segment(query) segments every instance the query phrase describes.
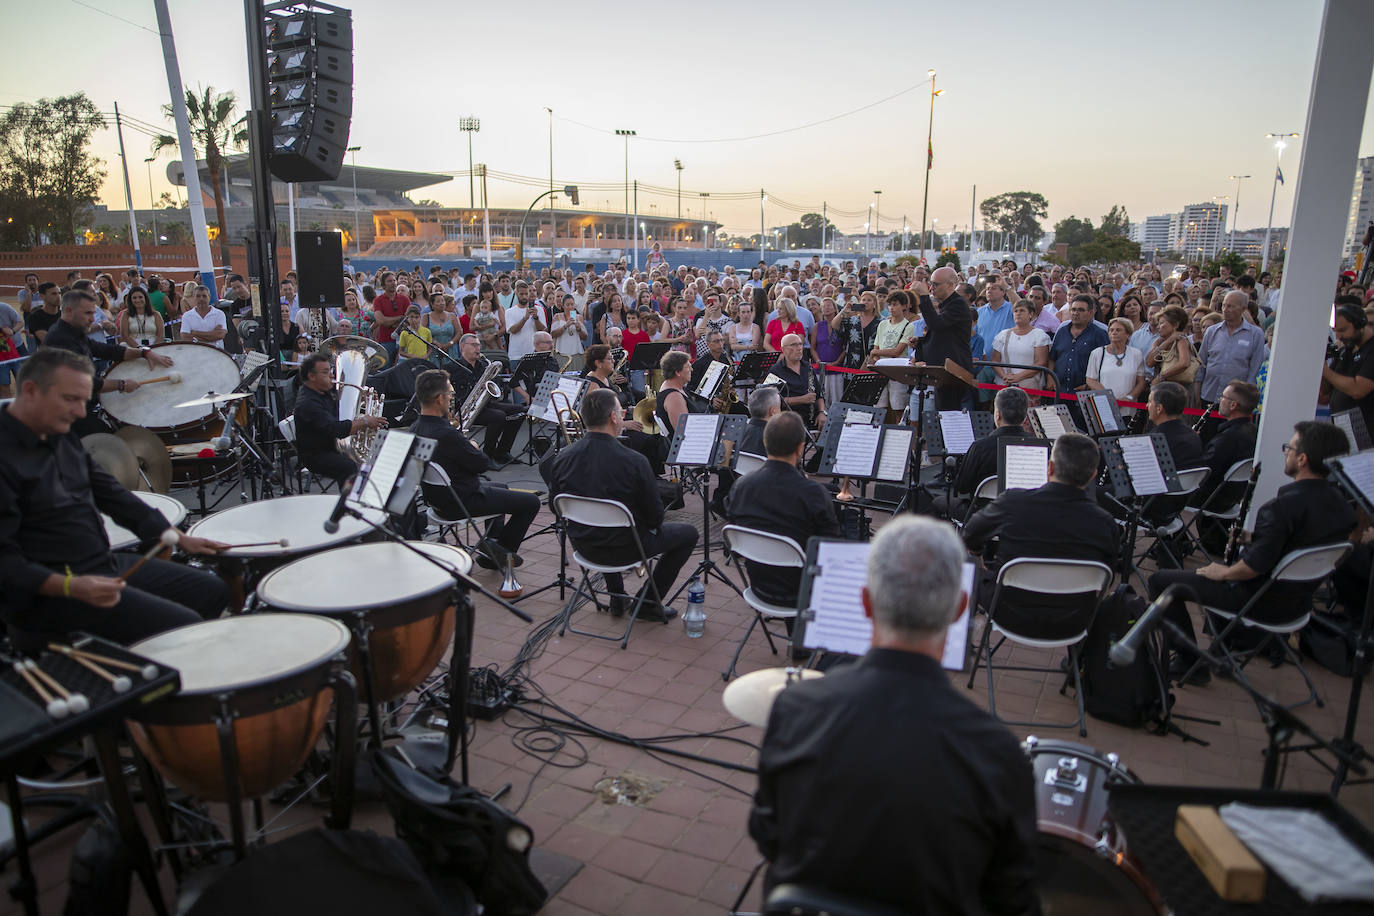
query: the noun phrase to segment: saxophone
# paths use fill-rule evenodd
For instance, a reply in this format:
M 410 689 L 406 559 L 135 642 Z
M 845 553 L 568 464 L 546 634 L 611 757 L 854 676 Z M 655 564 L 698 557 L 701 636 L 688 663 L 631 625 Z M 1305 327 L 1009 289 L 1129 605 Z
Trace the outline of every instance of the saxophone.
M 361 350 L 344 350 L 337 355 L 335 363 L 336 381 L 339 391 L 339 420 L 351 421 L 359 416 L 381 416 L 383 408 L 383 398 L 373 389 L 366 387 L 367 359 Z M 378 430 L 365 428 L 339 441 L 339 449 L 361 465 L 370 456 Z
M 302 311 L 307 312 L 304 330 L 311 337 L 311 351 L 314 352 L 319 350 L 323 341 L 328 337 L 326 325 L 325 312 L 323 308 L 303 307 Z
M 468 434 L 475 419 L 489 400 L 501 398 L 501 389 L 494 379 L 502 370 L 502 365 L 495 361 L 490 361 L 460 407 L 453 423 L 464 435 Z

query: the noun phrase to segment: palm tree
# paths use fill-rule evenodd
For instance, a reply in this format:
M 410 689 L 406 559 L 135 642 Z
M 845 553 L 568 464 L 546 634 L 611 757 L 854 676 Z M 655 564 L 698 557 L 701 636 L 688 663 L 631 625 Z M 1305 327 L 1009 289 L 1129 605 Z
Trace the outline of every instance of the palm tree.
M 226 152 L 243 147 L 248 138 L 246 115 L 237 116 L 237 95 L 232 91 L 220 93 L 209 85 L 196 91 L 186 90 L 186 106 L 193 145 L 206 162 L 214 200 L 217 222 L 221 229 L 218 236 L 222 264 L 227 268 L 230 263 L 229 238 L 223 228 L 227 226 L 222 187 L 220 178 Z M 178 144 L 177 137 L 169 135 L 160 135 L 153 140 L 152 147 L 154 153 Z M 166 103 L 163 107 L 164 116 L 170 120 L 174 118 L 172 105 Z

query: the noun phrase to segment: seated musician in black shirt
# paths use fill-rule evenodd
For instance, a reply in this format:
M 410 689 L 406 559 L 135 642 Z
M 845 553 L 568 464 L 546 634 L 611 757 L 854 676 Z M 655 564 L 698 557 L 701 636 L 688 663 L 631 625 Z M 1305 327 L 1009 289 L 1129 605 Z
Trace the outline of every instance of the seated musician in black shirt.
M 1212 563 L 1195 570 L 1161 570 L 1150 576 L 1147 585 L 1150 599 L 1158 597 L 1170 584 L 1181 583 L 1188 587 L 1197 603 L 1229 611 L 1238 611 L 1251 599 L 1283 556 L 1300 548 L 1332 544 L 1347 540 L 1356 525 L 1356 515 L 1340 491 L 1329 482 L 1326 461 L 1348 453 L 1348 441 L 1343 431 L 1331 424 L 1305 420 L 1294 425 L 1294 434 L 1284 448 L 1284 472 L 1294 481 L 1280 488 L 1275 498 L 1260 507 L 1251 541 L 1234 564 Z M 1318 583 L 1280 583 L 1271 588 L 1249 616 L 1254 620 L 1280 622 L 1294 618 L 1309 602 Z M 1191 639 L 1194 632 L 1184 599 L 1174 597 L 1165 615 Z M 1191 667 L 1195 657 L 1188 651 L 1178 647 L 1170 668 L 1171 676 L 1180 677 Z M 1190 683 L 1206 683 L 1211 673 L 1200 666 L 1190 679 Z
M 749 420 L 738 446 L 740 452 L 765 456 L 764 433 L 767 422 L 781 411 L 781 395 L 775 387 L 769 386 L 755 389 L 750 395 L 748 402 Z
M 1187 402 L 1187 394 L 1182 385 L 1174 382 L 1159 382 L 1152 388 L 1148 400 L 1148 415 L 1153 427 L 1164 435 L 1177 470 L 1183 470 L 1202 466 L 1203 447 L 1200 437 L 1182 419 Z
M 636 522 L 638 536 L 647 556 L 660 556 L 654 565 L 653 582 L 661 599 L 666 599 L 678 574 L 695 547 L 699 533 L 692 525 L 664 522 L 664 506 L 660 498 L 658 485 L 646 459 L 616 440 L 624 422 L 619 404 L 613 392 L 599 388 L 584 395 L 579 408 L 587 434 L 545 463 L 544 469 L 550 488 L 550 499 L 562 493 L 620 501 L 629 509 Z M 575 548 L 590 560 L 610 564 L 637 562 L 633 539 L 625 529 L 590 528 L 569 521 L 567 532 Z M 653 601 L 653 591 L 645 591 L 646 601 L 637 619 L 662 621 L 676 617 L 676 610 Z M 606 574 L 606 588 L 613 594 L 612 613 L 623 613 L 627 607 L 622 575 Z M 685 378 L 686 353 L 669 353 L 664 357 L 681 356 L 679 371 Z
M 795 411 L 774 415 L 767 423 L 763 439 L 768 461 L 758 469 L 735 482 L 725 503 L 728 522 L 791 538 L 804 550 L 811 536 L 838 536 L 840 532 L 832 495 L 821 483 L 807 478 L 799 467 L 807 440 L 805 428 Z M 751 586 L 764 600 L 781 605 L 795 605 L 802 569 L 772 567 L 745 561 Z
M 844 912 L 870 912 L 869 901 L 894 912 L 1020 914 L 1037 913 L 1036 788 L 1029 761 L 1009 729 L 955 687 L 940 666 L 948 625 L 967 609 L 961 586 L 963 551 L 949 525 L 905 514 L 884 525 L 872 544 L 862 601 L 873 622 L 872 648 L 855 664 L 829 671 L 826 677 L 794 683 L 779 694 L 771 710 L 759 758 L 757 789 L 749 816 L 749 833 L 768 862 L 764 883 L 765 898 L 778 884 L 795 883 L 846 898 L 854 906 Z
M 949 509 L 952 516 L 961 517 L 972 495 L 981 481 L 998 473 L 999 440 L 1006 438 L 1024 437 L 1028 435 L 1023 425 L 1029 409 L 1029 398 L 1021 388 L 1009 387 L 998 390 L 994 403 L 994 421 L 996 427 L 992 435 L 974 440 L 961 462 L 954 486 L 956 501 Z M 941 498 L 937 496 L 937 506 Z
M 770 374 L 782 380 L 786 386 L 782 399 L 791 409 L 799 413 L 808 425 L 813 425 L 818 429 L 823 428 L 826 420 L 825 404 L 810 364 L 803 359 L 804 342 L 798 334 L 787 334 L 781 340 L 781 357 L 769 370 Z
M 508 554 L 515 554 L 515 566 L 522 563 L 518 550 L 541 505 L 539 497 L 531 493 L 514 492 L 504 487 L 483 482 L 479 476 L 488 469 L 488 459 L 469 439 L 453 427 L 451 413 L 454 393 L 448 373 L 436 369 L 423 372 L 416 378 L 416 396 L 420 403 L 420 417 L 409 430 L 416 435 L 435 440 L 436 446 L 431 461 L 440 466 L 449 477 L 451 488 L 422 483 L 425 500 L 447 518 L 497 516 L 488 525 L 483 544 L 488 556 L 479 555 L 478 563 L 491 569 Z
M 669 436 L 675 432 L 678 420 L 685 414 L 692 412 L 689 401 L 683 392 L 690 374 L 690 364 L 688 354 L 678 351 L 669 351 L 660 359 L 660 368 L 663 374 L 663 381 L 657 393 L 655 414 Z
M 358 468 L 353 459 L 339 450 L 338 441 L 364 429 L 379 429 L 387 424 L 381 416 L 357 416 L 350 420 L 339 418 L 339 405 L 334 386 L 329 358 L 320 352 L 304 357 L 299 370 L 300 383 L 294 408 L 296 447 L 301 465 L 314 473 L 334 480 L 341 485 L 356 473 Z
M 497 465 L 507 464 L 513 460 L 511 449 L 525 416 L 525 409 L 494 398 L 487 401 L 471 425 L 485 427 L 482 451 Z M 456 362 L 445 361 L 444 366 L 452 377 L 456 401 L 460 406 L 467 400 L 476 383 L 488 368 L 489 360 L 481 354 L 480 342 L 477 335 L 469 333 L 461 336 L 458 343 L 459 356 Z
M 994 538 L 998 538 L 995 567 L 1015 558 L 1031 557 L 1090 560 L 1112 565 L 1118 560 L 1119 529 L 1109 513 L 1097 505 L 1085 490 L 1096 476 L 1100 455 L 1098 445 L 1089 437 L 1076 433 L 1066 433 L 1054 440 L 1049 467 L 1049 482 L 1034 490 L 1015 489 L 1004 492 L 970 518 L 962 533 L 969 550 L 980 551 Z M 1006 589 L 997 618 L 1011 628 L 1040 633 L 1049 639 L 1061 635 L 1052 631 L 1061 611 L 1050 598 L 1016 594 L 1020 590 Z M 992 598 L 991 571 L 983 579 L 989 584 L 978 593 Z
M 1259 388 L 1240 379 L 1233 379 L 1224 389 L 1218 401 L 1217 410 L 1225 419 L 1207 443 L 1202 454 L 1201 463 L 1209 468 L 1210 473 L 1191 501 L 1193 505 L 1198 505 L 1222 485 L 1227 472 L 1236 462 L 1253 457 L 1256 448 L 1257 426 L 1253 419 L 1253 413 L 1259 402 Z M 1238 501 L 1244 488 L 1242 482 L 1232 485 L 1233 492 L 1220 493 L 1208 508 L 1214 510 L 1226 509 Z
M 0 619 L 24 632 L 59 637 L 82 630 L 126 645 L 168 629 L 218 616 L 225 608 L 227 592 L 223 580 L 211 573 L 160 560 L 146 562 L 124 582 L 117 578 L 137 563 L 137 554 L 112 554 L 100 513 L 105 513 L 146 542 L 157 542 L 171 527 L 163 516 L 124 488 L 87 453 L 71 426 L 82 416 L 93 385 L 94 369 L 89 359 L 61 348 L 42 347 L 20 368 L 17 399 L 0 410 Z M 176 533 L 177 547 L 187 553 L 212 554 L 226 546 L 216 541 Z
M 625 412 L 622 436 L 628 446 L 648 459 L 655 476 L 660 476 L 664 469 L 663 461 L 667 456 L 668 442 L 665 438 L 644 430 L 639 422 L 633 419 L 632 413 L 634 402 L 631 396 L 617 384 L 614 378 L 614 363 L 611 349 L 606 344 L 595 344 L 587 349 L 584 357 L 585 375 L 589 384 L 589 390 L 603 389 L 612 391 Z

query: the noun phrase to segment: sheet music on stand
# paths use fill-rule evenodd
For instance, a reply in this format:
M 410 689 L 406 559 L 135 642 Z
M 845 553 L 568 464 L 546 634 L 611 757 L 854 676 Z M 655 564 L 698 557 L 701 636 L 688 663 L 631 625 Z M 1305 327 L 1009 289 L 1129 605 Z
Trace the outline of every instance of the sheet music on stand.
M 1096 438 L 1106 435 L 1119 435 L 1125 432 L 1126 426 L 1114 396 L 1110 390 L 1092 390 L 1079 393 L 1079 402 L 1085 419 L 1089 426 L 1089 434 Z
M 739 441 L 748 425 L 748 417 L 740 415 L 705 414 L 687 414 L 673 435 L 665 464 L 686 467 L 716 467 L 727 466 L 733 468 L 738 459 L 738 451 L 733 445 Z
M 1011 489 L 1036 489 L 1049 482 L 1048 466 L 1052 444 L 1050 440 L 1024 437 L 1004 437 L 998 440 L 998 466 L 999 493 Z
M 820 434 L 818 444 L 824 455 L 832 454 L 840 431 L 853 414 L 857 412 L 867 418 L 864 422 L 874 426 L 881 425 L 886 415 L 886 409 L 841 401 L 828 409 L 828 421 Z M 822 467 L 825 466 L 826 460 L 823 456 Z
M 1364 451 L 1359 453 L 1328 460 L 1333 469 L 1333 477 L 1362 507 L 1367 515 L 1374 517 L 1374 451 Z
M 244 354 L 244 360 L 241 370 L 242 377 L 246 379 L 253 377 L 254 372 L 276 361 L 271 357 L 259 351 L 247 350 Z M 261 387 L 264 374 L 259 373 L 249 386 L 248 390 L 255 392 Z
M 931 404 L 926 411 L 924 424 L 927 442 L 926 450 L 933 457 L 942 457 L 948 455 L 965 455 L 972 442 L 992 434 L 995 429 L 992 414 L 986 411 L 936 411 Z M 949 419 L 956 425 L 952 448 L 951 438 L 946 432 L 946 414 L 951 415 Z
M 877 465 L 873 473 L 873 479 L 888 482 L 905 483 L 915 436 L 915 430 L 912 426 L 886 425 L 882 429 L 882 434 Z
M 731 368 L 725 363 L 714 359 L 706 368 L 700 381 L 695 391 L 696 394 L 708 400 L 714 399 Z
M 556 372 L 550 371 L 545 373 L 539 384 L 531 404 L 529 415 L 554 425 L 558 422 L 557 413 L 552 396 L 554 391 L 560 391 L 567 397 L 573 410 L 579 409 L 582 396 L 585 392 L 588 383 L 584 377 L 560 375 Z M 560 399 L 559 407 L 563 406 Z
M 1369 431 L 1362 412 L 1359 408 L 1353 408 L 1348 410 L 1331 413 L 1331 422 L 1347 434 L 1351 455 L 1371 448 L 1371 440 Z
M 1066 405 L 1060 404 L 1037 406 L 1031 410 L 1032 423 L 1041 437 L 1046 438 L 1052 441 L 1067 432 L 1078 432 L 1077 428 Z
M 357 474 L 347 500 L 356 507 L 378 507 L 396 515 L 403 514 L 409 506 L 420 481 L 425 465 L 433 455 L 435 440 L 416 436 L 406 431 L 389 429 L 380 431 L 369 461 Z M 375 498 L 375 503 L 367 502 Z
M 1182 489 L 1167 441 L 1157 430 L 1146 435 L 1126 436 L 1105 436 L 1099 442 L 1114 495 L 1121 500 L 1177 492 Z
M 870 543 L 812 537 L 807 546 L 807 558 L 799 593 L 799 613 L 793 635 L 793 645 L 799 649 L 816 650 L 857 657 L 866 653 L 872 644 L 872 623 L 864 614 L 861 595 L 866 579 Z M 958 671 L 964 670 L 968 652 L 968 613 L 966 609 L 947 629 L 942 668 Z M 972 562 L 963 564 L 962 583 L 972 608 L 975 567 Z

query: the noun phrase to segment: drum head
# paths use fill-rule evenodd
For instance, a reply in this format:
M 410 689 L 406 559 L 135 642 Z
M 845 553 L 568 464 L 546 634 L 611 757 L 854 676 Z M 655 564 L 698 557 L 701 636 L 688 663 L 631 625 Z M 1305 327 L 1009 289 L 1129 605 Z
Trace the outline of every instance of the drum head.
M 171 430 L 194 424 L 213 412 L 205 406 L 178 408 L 174 405 L 205 396 L 210 390 L 220 394 L 232 392 L 242 380 L 239 368 L 230 355 L 209 344 L 186 342 L 160 344 L 153 348 L 156 352 L 173 360 L 173 366 L 150 369 L 146 361 L 141 359 L 116 363 L 104 377 L 111 379 L 130 379 L 138 381 L 176 373 L 181 377 L 180 383 L 160 382 L 141 387 L 133 393 L 105 392 L 100 395 L 100 402 L 108 414 L 122 423 L 157 430 Z
M 188 510 L 185 505 L 175 498 L 161 494 L 143 491 L 134 491 L 134 495 L 146 504 L 160 511 L 171 526 L 176 527 L 185 519 Z M 126 549 L 139 543 L 139 538 L 130 531 L 117 524 L 112 518 L 102 513 L 101 517 L 112 550 Z
M 181 672 L 181 695 L 230 691 L 282 679 L 314 667 L 345 650 L 351 638 L 347 627 L 326 617 L 292 614 L 264 614 L 225 618 L 188 625 L 153 636 L 130 647 L 133 651 Z
M 338 531 L 330 535 L 322 529 L 337 500 L 337 496 L 325 494 L 303 494 L 236 506 L 204 518 L 189 529 L 188 534 L 232 544 L 288 539 L 287 547 L 274 545 L 225 551 L 220 556 L 258 558 L 287 556 L 314 551 L 360 538 L 372 530 L 367 524 L 350 516 L 340 519 Z M 387 516 L 383 510 L 363 509 L 362 514 L 377 525 L 385 523 Z
M 452 584 L 452 578 L 437 567 L 399 544 L 384 542 L 353 545 L 310 556 L 277 568 L 262 579 L 257 588 L 258 597 L 268 606 L 286 611 L 329 612 L 364 610 L 397 604 L 444 590 Z M 412 546 L 462 575 L 471 571 L 472 560 L 467 553 L 449 545 L 424 542 L 409 542 Z

